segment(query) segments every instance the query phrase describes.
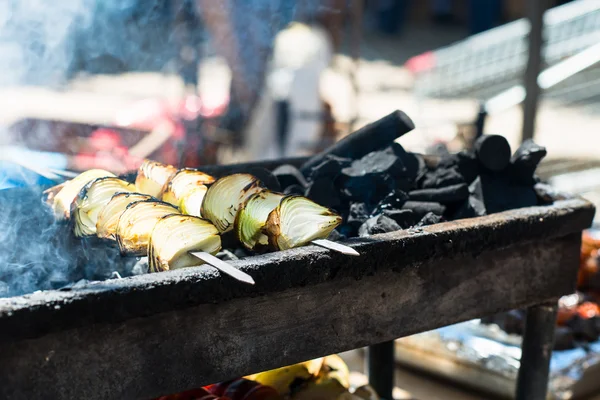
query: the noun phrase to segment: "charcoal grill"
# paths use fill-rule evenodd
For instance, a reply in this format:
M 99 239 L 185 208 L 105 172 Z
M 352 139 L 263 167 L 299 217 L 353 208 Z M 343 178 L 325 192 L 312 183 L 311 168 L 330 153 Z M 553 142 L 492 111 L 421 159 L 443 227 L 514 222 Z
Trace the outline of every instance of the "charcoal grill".
M 372 381 L 381 393 L 391 393 L 392 358 L 387 343 L 400 337 L 515 308 L 529 308 L 518 394 L 518 399 L 539 400 L 544 397 L 557 298 L 574 291 L 578 266 L 581 231 L 591 224 L 595 208 L 581 198 L 559 198 L 552 205 L 528 208 L 346 241 L 361 253 L 361 257 L 349 257 L 312 246 L 236 260 L 231 263 L 254 277 L 256 286 L 240 284 L 206 266 L 100 282 L 65 290 L 44 291 L 0 300 L 0 398 L 14 399 L 53 398 L 120 399 L 146 399 L 347 350 L 373 345 L 369 364 L 375 368 Z M 256 166 L 272 168 L 283 161 L 205 168 L 207 172 L 227 174 Z

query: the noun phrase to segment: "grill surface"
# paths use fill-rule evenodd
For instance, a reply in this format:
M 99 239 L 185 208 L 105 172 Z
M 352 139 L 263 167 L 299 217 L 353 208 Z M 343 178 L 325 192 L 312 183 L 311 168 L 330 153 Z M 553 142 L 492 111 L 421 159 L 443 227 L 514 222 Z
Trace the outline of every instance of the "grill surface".
M 578 264 L 581 231 L 590 225 L 595 210 L 589 202 L 576 198 L 556 201 L 553 205 L 527 208 L 492 215 L 347 241 L 361 253 L 361 257 L 349 257 L 312 246 L 231 262 L 255 278 L 254 288 L 237 283 L 208 267 L 202 267 L 100 282 L 68 291 L 48 291 L 0 300 L 0 398 L 22 399 L 41 398 L 149 398 L 371 344 L 502 311 L 551 301 L 574 290 Z

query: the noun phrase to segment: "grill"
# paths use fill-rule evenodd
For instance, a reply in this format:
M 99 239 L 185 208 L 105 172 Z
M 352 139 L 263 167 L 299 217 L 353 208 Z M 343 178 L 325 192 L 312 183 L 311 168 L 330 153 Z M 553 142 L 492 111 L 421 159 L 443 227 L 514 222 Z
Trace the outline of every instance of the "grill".
M 529 307 L 530 321 L 525 339 L 518 398 L 537 399 L 545 390 L 548 352 L 547 347 L 552 338 L 555 306 L 558 297 L 574 292 L 582 230 L 591 224 L 595 208 L 587 201 L 577 198 L 559 197 L 552 205 L 527 208 L 346 241 L 360 252 L 361 257 L 349 257 L 312 246 L 247 258 L 230 263 L 253 276 L 257 284 L 251 287 L 231 280 L 207 266 L 91 283 L 62 290 L 50 290 L 0 300 L 0 397 L 13 399 L 50 398 L 150 398 L 346 350 L 388 342 L 396 338 L 511 309 Z M 204 168 L 209 173 L 226 174 L 254 167 L 272 168 L 284 162 L 299 165 L 306 160 L 300 159 Z M 376 345 L 370 355 L 374 367 L 391 358 Z M 376 389 L 388 391 L 390 382 L 373 377 Z

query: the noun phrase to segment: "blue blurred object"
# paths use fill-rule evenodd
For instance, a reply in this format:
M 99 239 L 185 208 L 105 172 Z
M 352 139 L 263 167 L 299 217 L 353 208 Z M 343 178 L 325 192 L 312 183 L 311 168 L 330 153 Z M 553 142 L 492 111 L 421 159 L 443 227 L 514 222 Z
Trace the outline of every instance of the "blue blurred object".
M 0 161 L 0 190 L 8 189 L 17 187 L 40 186 L 50 185 L 54 183 L 53 181 L 43 177 L 36 173 L 21 166 L 8 161 Z
M 379 29 L 383 33 L 391 35 L 397 33 L 401 30 L 402 26 L 405 21 L 409 0 L 380 0 L 378 3 L 377 13 Z
M 65 155 L 58 153 L 41 152 L 33 151 L 24 148 L 12 147 L 0 147 L 0 152 L 2 156 L 0 159 L 0 190 L 18 187 L 39 186 L 47 186 L 56 184 L 57 182 L 43 176 L 10 160 L 22 160 L 29 164 L 41 169 L 55 169 L 62 170 L 67 168 L 67 159 Z
M 470 6 L 469 29 L 471 35 L 479 33 L 488 30 L 497 26 L 500 22 L 502 14 L 502 0 L 470 0 Z

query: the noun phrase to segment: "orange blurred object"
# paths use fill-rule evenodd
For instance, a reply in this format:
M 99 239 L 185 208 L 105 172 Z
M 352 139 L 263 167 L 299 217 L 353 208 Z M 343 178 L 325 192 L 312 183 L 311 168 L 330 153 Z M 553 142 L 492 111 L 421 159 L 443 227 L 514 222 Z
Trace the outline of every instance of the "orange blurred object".
M 589 301 L 583 303 L 577 307 L 577 314 L 581 317 L 585 319 L 593 318 L 594 317 L 599 315 L 600 313 L 600 308 L 597 303 L 590 302 Z
M 593 231 L 587 230 L 583 232 L 582 239 L 582 244 L 587 245 L 593 248 L 598 249 L 600 248 L 600 234 L 595 231 Z
M 571 319 L 577 314 L 577 308 L 573 307 L 574 308 L 559 308 L 557 315 L 557 324 L 560 326 L 564 326 Z

